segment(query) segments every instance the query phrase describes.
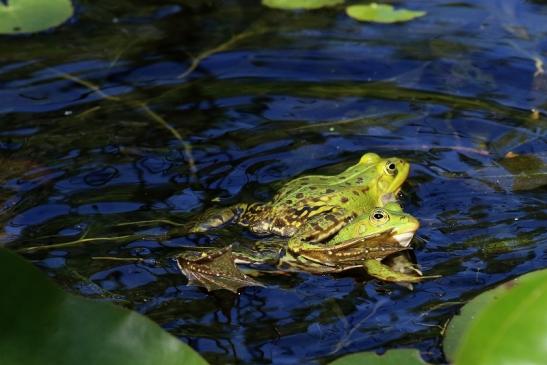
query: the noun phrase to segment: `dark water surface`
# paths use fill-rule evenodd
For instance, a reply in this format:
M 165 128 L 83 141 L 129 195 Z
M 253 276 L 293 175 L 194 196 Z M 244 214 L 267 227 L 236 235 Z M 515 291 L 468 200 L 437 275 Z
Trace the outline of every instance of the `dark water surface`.
M 429 12 L 425 17 L 400 25 L 359 24 L 346 16 L 341 8 L 309 12 L 281 12 L 260 7 L 259 1 L 140 1 L 79 1 L 75 19 L 58 30 L 32 36 L 0 37 L 0 183 L 5 245 L 19 250 L 88 238 L 127 236 L 116 240 L 88 241 L 53 249 L 40 249 L 23 253 L 67 289 L 86 296 L 114 301 L 143 313 L 196 349 L 214 364 L 319 364 L 349 352 L 417 347 L 428 361 L 444 362 L 440 346 L 442 328 L 463 302 L 499 282 L 547 266 L 546 112 L 547 78 L 539 69 L 547 54 L 547 4 L 543 1 L 403 1 L 396 4 Z M 152 238 L 170 228 L 166 224 L 122 226 L 118 223 L 156 219 L 190 222 L 197 213 L 211 206 L 270 198 L 280 184 L 304 173 L 336 173 L 354 162 L 366 151 L 409 159 L 413 169 L 402 198 L 405 209 L 423 222 L 414 243 L 416 257 L 425 274 L 443 276 L 416 285 L 413 291 L 359 275 L 315 276 L 308 273 L 260 276 L 267 288 L 246 288 L 238 295 L 189 287 L 172 262 L 155 266 L 151 259 L 167 258 L 185 246 L 207 244 L 213 236 L 177 234 L 165 241 Z M 144 262 L 96 260 L 101 256 L 145 258 Z M 228 242 L 249 235 L 236 230 L 221 237 Z M 191 70 L 192 57 L 202 62 Z

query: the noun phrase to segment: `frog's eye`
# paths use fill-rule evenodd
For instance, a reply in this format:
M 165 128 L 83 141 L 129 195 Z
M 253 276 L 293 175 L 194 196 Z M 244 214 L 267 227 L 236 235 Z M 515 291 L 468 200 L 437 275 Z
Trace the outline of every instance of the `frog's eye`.
M 397 174 L 397 166 L 394 162 L 390 161 L 387 161 L 385 165 L 384 169 L 387 174 L 392 175 L 392 176 Z
M 383 209 L 377 208 L 371 214 L 370 219 L 373 224 L 377 225 L 382 224 L 388 221 L 389 220 L 389 216 L 387 212 Z

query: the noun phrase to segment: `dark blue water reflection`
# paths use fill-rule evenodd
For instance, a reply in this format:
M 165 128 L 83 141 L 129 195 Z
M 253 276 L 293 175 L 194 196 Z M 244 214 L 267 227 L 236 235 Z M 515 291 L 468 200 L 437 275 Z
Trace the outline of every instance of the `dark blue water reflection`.
M 547 6 L 541 1 L 403 2 L 399 5 L 427 11 L 429 15 L 409 23 L 393 25 L 360 24 L 345 16 L 342 8 L 308 12 L 283 12 L 261 8 L 258 1 L 175 1 L 81 2 L 74 22 L 49 33 L 20 37 L 1 37 L 0 48 L 0 157 L 4 166 L 0 175 L 0 192 L 4 242 L 15 250 L 102 236 L 105 240 L 24 253 L 66 288 L 82 295 L 115 301 L 146 314 L 216 364 L 318 364 L 350 352 L 415 346 L 429 361 L 444 362 L 440 347 L 442 327 L 463 302 L 497 283 L 547 265 L 546 110 L 547 77 L 539 71 L 547 53 Z M 412 172 L 402 198 L 405 209 L 420 219 L 422 226 L 414 243 L 416 257 L 425 274 L 443 276 L 417 284 L 413 290 L 372 280 L 361 274 L 331 276 L 263 274 L 259 279 L 268 286 L 241 290 L 241 295 L 190 288 L 168 258 L 182 247 L 253 238 L 239 229 L 208 236 L 177 234 L 166 240 L 155 239 L 169 232 L 168 224 L 124 226 L 119 223 L 157 219 L 190 223 L 197 212 L 213 205 L 270 198 L 282 182 L 304 173 L 335 173 L 355 162 L 366 150 L 403 157 L 412 163 Z M 118 262 L 92 259 L 101 256 L 143 258 L 142 262 Z M 178 132 L 183 143 L 162 124 L 162 119 Z M 208 53 L 241 33 L 240 40 Z M 203 59 L 191 73 L 191 56 Z

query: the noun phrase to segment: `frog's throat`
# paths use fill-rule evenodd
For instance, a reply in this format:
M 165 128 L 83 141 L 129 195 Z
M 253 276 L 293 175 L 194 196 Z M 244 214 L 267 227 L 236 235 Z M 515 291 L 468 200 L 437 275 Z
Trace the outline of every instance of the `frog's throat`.
M 410 170 L 409 165 L 404 165 L 404 167 L 400 170 L 395 178 L 389 186 L 387 191 L 396 195 L 407 178 Z
M 352 239 L 345 241 L 334 246 L 310 245 L 306 245 L 297 249 L 291 249 L 292 253 L 296 255 L 302 256 L 311 261 L 330 266 L 360 262 L 366 259 L 380 259 L 396 252 L 409 249 L 408 246 L 413 235 L 413 232 L 398 234 L 397 235 L 393 229 L 385 232 Z
M 393 237 L 399 244 L 402 247 L 408 247 L 414 235 L 414 232 L 405 232 L 407 233 L 395 234 Z

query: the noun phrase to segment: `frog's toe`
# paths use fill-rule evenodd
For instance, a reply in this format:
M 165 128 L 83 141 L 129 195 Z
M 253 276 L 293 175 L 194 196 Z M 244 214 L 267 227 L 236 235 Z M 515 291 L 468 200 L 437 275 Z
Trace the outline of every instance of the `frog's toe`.
M 363 265 L 368 274 L 373 277 L 383 281 L 400 283 L 401 282 L 412 283 L 419 282 L 424 279 L 420 272 L 410 273 L 403 273 L 399 271 L 396 271 L 387 266 L 383 264 L 379 261 L 374 259 L 368 259 L 363 262 Z

